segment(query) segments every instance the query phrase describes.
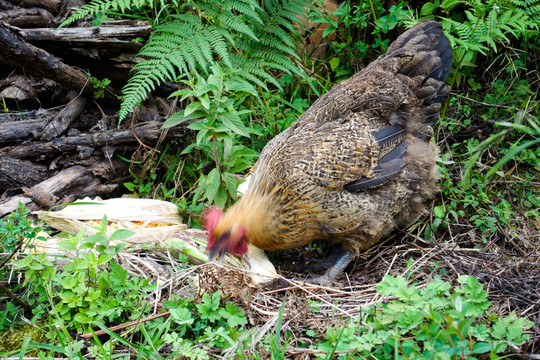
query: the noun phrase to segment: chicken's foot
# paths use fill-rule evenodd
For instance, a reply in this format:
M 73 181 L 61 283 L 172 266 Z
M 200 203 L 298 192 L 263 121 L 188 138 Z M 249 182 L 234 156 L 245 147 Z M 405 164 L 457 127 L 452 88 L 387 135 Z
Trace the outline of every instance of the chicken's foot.
M 335 264 L 348 250 L 340 244 L 339 247 L 334 250 L 331 255 L 324 259 L 320 259 L 314 258 L 309 263 L 305 264 L 298 264 L 293 267 L 292 271 L 300 273 L 314 273 L 320 272 L 329 268 Z
M 325 274 L 315 278 L 307 280 L 309 283 L 327 286 L 328 285 L 332 285 L 333 280 L 340 274 L 344 271 L 347 266 L 352 262 L 356 256 L 355 254 L 347 250 L 345 251 L 325 273 Z

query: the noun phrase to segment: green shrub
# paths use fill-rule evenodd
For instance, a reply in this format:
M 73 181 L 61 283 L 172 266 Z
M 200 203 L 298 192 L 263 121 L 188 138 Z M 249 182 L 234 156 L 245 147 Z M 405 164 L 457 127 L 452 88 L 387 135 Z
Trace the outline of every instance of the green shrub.
M 411 285 L 402 277 L 386 276 L 377 287 L 377 292 L 381 295 L 395 298 L 388 303 L 379 303 L 363 310 L 363 314 L 351 323 L 339 328 L 329 328 L 325 335 L 327 340 L 319 343 L 318 349 L 326 352 L 318 357 L 328 358 L 327 354 L 335 352 L 342 358 L 348 358 L 353 354 L 357 356 L 373 356 L 378 359 L 475 359 L 480 354 L 489 353 L 491 359 L 498 358 L 509 350 L 508 345 L 519 345 L 530 337 L 522 332 L 531 327 L 533 323 L 512 313 L 506 317 L 501 318 L 487 312 L 490 305 L 488 294 L 476 278 L 469 276 L 461 276 L 457 281 L 462 285 L 453 289 L 449 283 L 435 278 L 422 288 Z

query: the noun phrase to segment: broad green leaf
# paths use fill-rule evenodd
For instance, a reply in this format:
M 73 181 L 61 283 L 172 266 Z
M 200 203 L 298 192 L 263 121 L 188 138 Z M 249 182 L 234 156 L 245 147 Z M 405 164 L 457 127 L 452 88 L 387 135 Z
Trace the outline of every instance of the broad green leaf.
M 196 140 L 196 144 L 197 146 L 201 144 L 206 138 L 209 131 L 208 129 L 202 129 L 197 133 Z
M 328 26 L 324 31 L 322 35 L 322 38 L 325 38 L 326 37 L 334 31 L 337 29 L 333 26 Z
M 227 200 L 227 191 L 223 185 L 220 185 L 217 191 L 215 196 L 214 201 L 216 205 L 222 208 L 224 208 Z
M 208 128 L 207 124 L 203 121 L 196 121 L 198 122 L 194 122 L 188 125 L 187 128 L 193 130 L 199 130 L 206 129 Z
M 248 83 L 238 82 L 232 82 L 226 84 L 226 90 L 231 91 L 239 91 L 248 93 L 255 96 L 258 96 L 258 94 L 255 88 L 255 87 Z
M 423 16 L 429 15 L 432 14 L 435 8 L 435 5 L 432 3 L 428 2 L 423 5 L 420 11 L 420 15 Z
M 198 101 L 194 101 L 186 106 L 186 107 L 183 114 L 185 118 L 186 117 L 195 112 L 203 109 L 203 105 Z
M 110 261 L 113 257 L 112 255 L 103 254 L 99 256 L 97 261 L 97 265 L 101 265 L 106 263 Z
M 112 241 L 119 240 L 123 240 L 128 238 L 134 235 L 136 233 L 132 231 L 127 229 L 118 229 L 111 234 L 110 239 Z
M 433 210 L 434 216 L 439 219 L 443 219 L 445 215 L 445 211 L 444 206 L 440 205 L 441 206 L 435 206 Z
M 100 273 L 98 276 L 97 283 L 98 281 L 98 287 L 100 290 L 104 290 L 109 288 L 110 284 L 108 273 L 104 272 L 100 272 Z
M 483 342 L 478 342 L 480 343 L 476 343 L 473 347 L 473 353 L 478 354 L 480 354 L 485 353 L 491 350 L 491 346 L 489 343 Z
M 333 71 L 334 71 L 339 67 L 340 61 L 339 57 L 335 57 L 330 60 L 330 66 L 332 70 Z
M 185 116 L 183 111 L 181 111 L 174 114 L 170 117 L 163 123 L 162 128 L 169 128 L 180 124 L 190 120 L 205 118 L 206 114 L 204 111 L 195 111 L 188 116 Z
M 215 168 L 211 170 L 206 179 L 206 195 L 209 201 L 213 202 L 216 195 L 219 187 L 220 185 L 220 176 L 219 172 L 217 168 Z
M 228 173 L 222 173 L 222 178 L 226 186 L 228 192 L 232 198 L 236 198 L 237 186 L 237 181 L 236 179 L 232 174 Z
M 202 106 L 207 110 L 211 109 L 210 108 L 210 101 L 207 95 L 202 95 L 204 96 L 200 96 L 199 99 Z
M 234 132 L 243 136 L 248 137 L 249 137 L 248 129 L 245 127 L 241 120 L 235 113 L 225 112 L 219 116 L 219 118 L 225 126 L 226 126 Z
M 220 82 L 218 80 L 217 85 L 215 82 L 211 82 L 209 81 L 209 82 L 201 86 L 197 87 L 196 92 L 196 96 L 199 98 L 203 95 L 210 91 L 218 91 L 220 90 L 218 85 L 219 85 Z M 212 79 L 209 78 L 209 80 L 212 80 Z
M 76 246 L 73 242 L 69 240 L 64 240 L 66 241 L 60 241 L 58 244 L 59 247 L 64 249 L 71 250 L 75 251 L 77 249 Z

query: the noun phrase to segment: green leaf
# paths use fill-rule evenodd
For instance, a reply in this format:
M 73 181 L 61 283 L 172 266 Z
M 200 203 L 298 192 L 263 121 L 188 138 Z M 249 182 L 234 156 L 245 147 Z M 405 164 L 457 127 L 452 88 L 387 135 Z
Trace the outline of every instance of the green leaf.
M 473 347 L 473 353 L 478 354 L 480 354 L 485 353 L 491 350 L 491 346 L 489 343 L 483 342 L 478 342 L 480 343 L 476 343 Z
M 105 290 L 109 288 L 110 286 L 109 274 L 103 271 L 98 275 L 97 281 L 99 290 Z
M 127 229 L 118 229 L 111 234 L 110 239 L 111 241 L 115 241 L 122 240 L 126 239 L 136 234 L 132 231 Z
M 322 38 L 324 38 L 328 36 L 330 34 L 336 30 L 336 27 L 332 26 L 328 26 L 324 31 L 322 35 Z
M 208 134 L 210 131 L 207 129 L 202 129 L 197 133 L 196 140 L 196 145 L 198 146 L 207 138 Z
M 222 175 L 223 183 L 224 181 L 226 187 L 229 194 L 232 198 L 236 198 L 237 192 L 237 181 L 235 177 L 232 174 L 228 173 L 223 173 Z
M 422 6 L 420 13 L 421 16 L 431 15 L 433 12 L 435 8 L 435 5 L 432 3 L 428 3 L 430 2 L 426 3 Z
M 185 88 L 178 90 L 169 95 L 169 98 L 173 97 L 182 96 L 180 100 L 181 101 L 185 100 L 187 97 L 192 96 L 195 94 L 195 91 L 189 88 Z
M 404 277 L 400 276 L 395 277 L 388 275 L 384 277 L 383 281 L 378 284 L 376 288 L 377 292 L 382 295 L 396 295 L 396 290 L 403 289 L 407 289 L 408 284 Z
M 199 99 L 202 106 L 207 110 L 211 109 L 210 108 L 210 101 L 207 95 L 203 95 L 198 98 Z
M 75 244 L 70 240 L 63 240 L 65 241 L 60 241 L 58 244 L 59 247 L 65 249 L 69 250 L 73 250 L 73 251 L 77 250 L 77 248 Z
M 226 84 L 226 90 L 231 91 L 236 91 L 245 92 L 255 96 L 259 96 L 254 86 L 248 83 L 240 82 L 231 82 Z
M 330 66 L 332 70 L 333 71 L 334 71 L 339 67 L 340 61 L 339 57 L 335 57 L 330 60 Z
M 230 112 L 224 112 L 226 113 L 222 113 L 219 117 L 223 124 L 233 131 L 234 132 L 240 135 L 247 137 L 249 137 L 248 129 L 245 127 L 241 120 L 237 115 L 237 114 Z
M 201 86 L 197 86 L 196 91 L 196 95 L 199 99 L 202 95 L 206 95 L 209 91 L 218 91 L 219 93 L 219 86 L 220 82 L 218 79 L 217 83 L 211 80 L 215 77 L 209 77 L 209 82 Z
M 207 129 L 208 127 L 205 121 L 198 121 L 193 123 L 192 123 L 187 126 L 188 129 L 195 130 L 200 130 Z
M 174 114 L 170 117 L 163 123 L 162 128 L 169 128 L 180 124 L 190 120 L 199 119 L 203 118 L 207 115 L 206 112 L 202 111 L 195 111 L 188 116 L 185 116 L 183 111 L 181 111 Z
M 175 324 L 180 325 L 192 325 L 195 320 L 192 315 L 190 310 L 186 308 L 172 308 L 168 311 L 170 311 L 171 317 Z
M 209 201 L 212 203 L 217 193 L 220 186 L 220 177 L 219 172 L 217 168 L 215 168 L 211 170 L 206 179 L 205 187 L 206 189 L 206 195 Z
M 216 205 L 222 208 L 224 208 L 227 200 L 227 191 L 223 185 L 220 185 L 217 191 L 215 196 L 214 201 Z
M 104 254 L 103 254 L 99 256 L 97 261 L 97 265 L 101 265 L 109 262 L 113 257 L 112 255 Z
M 445 216 L 445 210 L 444 206 L 440 205 L 439 206 L 435 206 L 433 209 L 434 216 L 439 219 L 443 219 Z
M 189 104 L 188 104 L 184 110 L 183 116 L 186 117 L 195 112 L 203 109 L 203 105 L 199 101 L 195 101 Z
M 243 325 L 247 324 L 247 320 L 245 316 L 245 312 L 240 310 L 238 307 L 231 303 L 227 303 L 225 307 L 219 310 L 220 315 L 226 320 L 230 327 L 238 327 L 239 325 Z

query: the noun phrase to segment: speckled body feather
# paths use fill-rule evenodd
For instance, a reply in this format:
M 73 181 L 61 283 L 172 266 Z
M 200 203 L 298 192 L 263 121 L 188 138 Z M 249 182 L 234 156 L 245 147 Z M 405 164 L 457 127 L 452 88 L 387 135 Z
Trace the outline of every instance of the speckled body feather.
M 213 232 L 216 239 L 240 227 L 245 228 L 246 241 L 264 250 L 276 250 L 296 248 L 318 239 L 338 241 L 355 254 L 377 242 L 398 224 L 414 221 L 424 211 L 423 202 L 436 192 L 438 175 L 436 160 L 438 149 L 431 142 L 432 124 L 449 89 L 444 83 L 452 64 L 452 51 L 440 25 L 432 20 L 417 25 L 400 36 L 390 47 L 386 53 L 350 79 L 341 82 L 320 98 L 293 124 L 266 145 L 256 165 L 248 191 L 218 222 Z

